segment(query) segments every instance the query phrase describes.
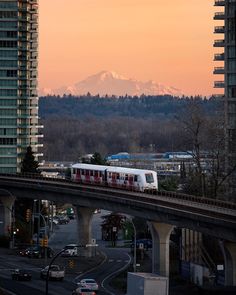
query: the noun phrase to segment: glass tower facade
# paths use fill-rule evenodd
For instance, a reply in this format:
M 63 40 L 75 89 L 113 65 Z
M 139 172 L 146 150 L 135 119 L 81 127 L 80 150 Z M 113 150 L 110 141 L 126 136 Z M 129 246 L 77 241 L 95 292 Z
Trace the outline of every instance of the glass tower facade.
M 37 151 L 42 144 L 39 143 L 39 138 L 43 136 L 39 132 L 39 128 L 43 127 L 39 125 L 38 108 L 37 80 L 38 54 L 38 0 L 0 0 L 0 173 L 13 173 L 20 172 L 22 159 L 24 156 L 27 146 L 31 146 L 37 161 L 41 154 Z
M 215 27 L 215 33 L 223 36 L 221 39 L 215 40 L 214 46 L 221 48 L 222 52 L 215 54 L 215 60 L 222 63 L 221 67 L 216 67 L 214 71 L 215 74 L 223 75 L 222 81 L 215 81 L 215 87 L 224 89 L 223 90 L 225 117 L 226 155 L 226 173 L 229 174 L 228 180 L 228 187 L 227 189 L 228 193 L 227 198 L 236 201 L 236 45 L 235 41 L 236 33 L 236 0 L 215 0 L 215 6 L 220 10 L 215 13 L 214 19 L 221 23 Z

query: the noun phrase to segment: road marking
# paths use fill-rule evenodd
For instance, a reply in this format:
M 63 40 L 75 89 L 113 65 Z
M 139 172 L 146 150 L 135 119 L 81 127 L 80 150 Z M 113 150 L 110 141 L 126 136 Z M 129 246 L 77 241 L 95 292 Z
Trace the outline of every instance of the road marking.
M 109 259 L 108 261 L 109 263 L 114 261 L 114 259 Z
M 110 274 L 106 277 L 105 277 L 101 283 L 102 288 L 108 293 L 111 295 L 117 295 L 115 294 L 110 291 L 104 286 L 105 282 L 106 281 L 110 278 L 116 274 L 120 273 L 121 272 L 127 268 L 131 262 L 131 260 L 132 260 L 130 255 L 128 253 L 124 253 L 129 257 L 129 259 L 126 265 L 123 266 L 123 267 L 116 271 Z
M 88 271 L 83 272 L 79 275 L 74 278 L 73 282 L 76 284 L 79 283 L 76 281 L 80 279 L 79 278 L 88 273 L 93 271 L 98 268 L 105 263 L 107 259 L 107 255 L 103 252 L 100 252 L 103 254 L 104 258 L 102 262 L 98 265 L 93 268 L 88 270 Z

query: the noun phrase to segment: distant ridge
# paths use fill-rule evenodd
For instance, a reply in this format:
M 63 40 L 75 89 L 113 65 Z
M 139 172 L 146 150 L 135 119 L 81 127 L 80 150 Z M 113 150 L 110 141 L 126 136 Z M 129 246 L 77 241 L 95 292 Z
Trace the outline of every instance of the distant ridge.
M 72 85 L 66 86 L 56 89 L 52 89 L 46 88 L 39 91 L 40 96 L 49 95 L 61 95 L 65 94 L 78 95 L 84 95 L 88 93 L 88 92 L 92 95 L 96 95 L 98 94 L 102 96 L 106 95 L 125 96 L 126 94 L 130 96 L 139 96 L 143 94 L 148 95 L 162 95 L 169 94 L 175 96 L 181 96 L 183 95 L 182 91 L 174 87 L 170 86 L 166 86 L 151 80 L 145 82 L 125 77 L 113 71 L 102 71 L 98 73 L 90 76 L 83 80 Z

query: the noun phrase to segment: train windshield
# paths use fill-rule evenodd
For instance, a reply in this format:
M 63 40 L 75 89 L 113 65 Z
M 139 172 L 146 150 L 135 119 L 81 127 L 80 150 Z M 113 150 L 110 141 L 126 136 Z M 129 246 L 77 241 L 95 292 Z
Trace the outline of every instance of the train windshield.
M 147 184 L 148 183 L 153 183 L 154 181 L 153 174 L 149 173 L 151 174 L 145 174 Z

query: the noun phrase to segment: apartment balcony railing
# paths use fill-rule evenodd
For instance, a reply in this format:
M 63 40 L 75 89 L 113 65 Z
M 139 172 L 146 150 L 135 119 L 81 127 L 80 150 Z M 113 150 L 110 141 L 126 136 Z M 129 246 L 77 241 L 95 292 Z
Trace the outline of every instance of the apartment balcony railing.
M 213 5 L 218 6 L 224 6 L 225 4 L 225 0 L 215 0 L 215 4 Z
M 224 81 L 215 81 L 214 84 L 214 88 L 224 88 L 225 86 L 225 85 Z
M 215 40 L 214 43 L 214 47 L 224 47 L 225 45 L 225 40 L 221 39 L 222 40 Z
M 214 30 L 214 33 L 225 33 L 225 27 L 223 26 L 216 26 Z
M 213 73 L 216 74 L 224 74 L 225 72 L 225 68 L 223 67 L 215 67 Z
M 224 61 L 225 57 L 224 53 L 220 53 L 222 54 L 215 54 L 214 57 L 214 61 Z
M 214 20 L 224 20 L 225 18 L 225 13 L 223 12 L 216 12 L 214 16 Z

